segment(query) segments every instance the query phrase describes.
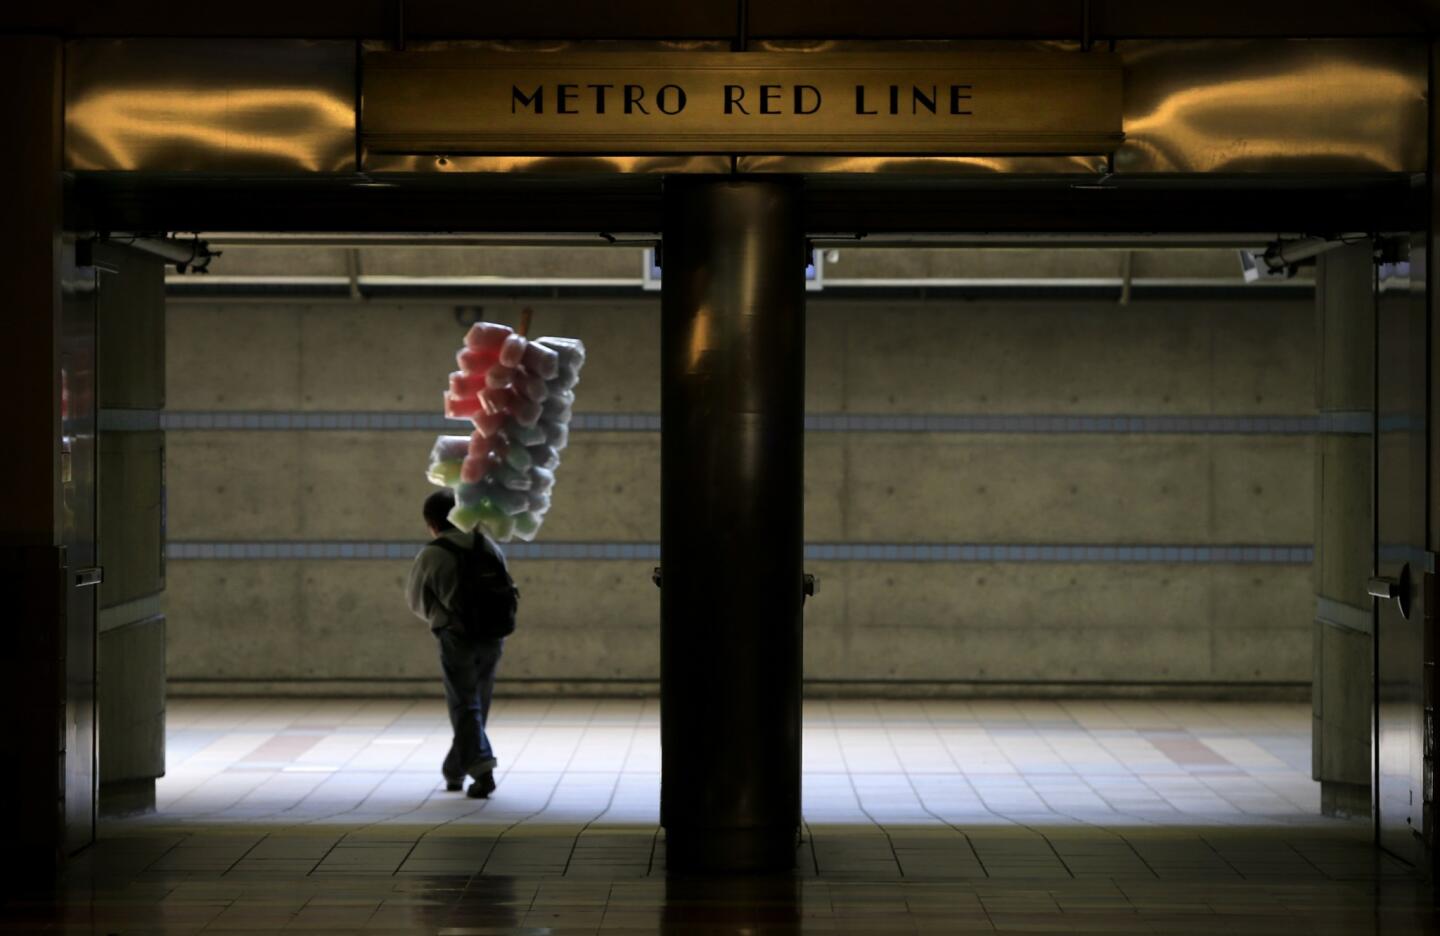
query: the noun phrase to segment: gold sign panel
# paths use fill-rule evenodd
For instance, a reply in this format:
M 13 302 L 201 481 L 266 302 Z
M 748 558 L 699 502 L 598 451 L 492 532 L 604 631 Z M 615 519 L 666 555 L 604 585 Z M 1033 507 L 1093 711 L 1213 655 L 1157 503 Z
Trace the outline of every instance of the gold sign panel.
M 363 59 L 361 133 L 367 153 L 452 155 L 513 154 L 890 154 L 935 155 L 1030 154 L 1071 155 L 1110 153 L 1122 142 L 1122 70 L 1117 56 L 1095 52 L 938 54 L 774 53 L 523 53 L 427 52 L 369 53 Z

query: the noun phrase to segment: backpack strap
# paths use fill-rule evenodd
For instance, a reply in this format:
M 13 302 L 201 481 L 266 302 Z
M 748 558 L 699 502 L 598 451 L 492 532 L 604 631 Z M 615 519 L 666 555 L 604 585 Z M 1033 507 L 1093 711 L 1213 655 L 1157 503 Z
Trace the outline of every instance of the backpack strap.
M 513 586 L 513 579 L 508 570 L 508 564 L 502 552 L 494 542 L 481 531 L 477 529 L 474 535 L 474 548 L 486 554 L 499 568 L 507 583 Z
M 438 547 L 456 557 L 457 560 L 462 558 L 463 548 L 451 540 L 442 536 L 431 541 L 426 545 Z
M 436 546 L 453 555 L 458 562 L 463 562 L 465 552 L 482 554 L 499 569 L 507 584 L 513 587 L 514 583 L 503 555 L 495 545 L 482 533 L 478 531 L 474 535 L 474 546 L 469 550 L 443 535 L 431 541 L 428 545 Z

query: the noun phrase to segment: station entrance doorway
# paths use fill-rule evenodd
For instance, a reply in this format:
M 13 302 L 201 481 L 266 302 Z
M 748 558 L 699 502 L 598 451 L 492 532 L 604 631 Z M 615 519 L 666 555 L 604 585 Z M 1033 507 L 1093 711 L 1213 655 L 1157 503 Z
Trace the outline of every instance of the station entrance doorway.
M 37 213 L 75 233 L 143 236 L 176 231 L 397 232 L 465 230 L 515 236 L 581 232 L 603 238 L 655 236 L 663 253 L 661 530 L 663 822 L 675 871 L 761 870 L 792 866 L 800 821 L 801 633 L 806 589 L 803 534 L 804 308 L 807 244 L 855 240 L 934 243 L 959 235 L 1134 237 L 1230 232 L 1277 235 L 1276 270 L 1287 268 L 1284 240 L 1313 244 L 1316 254 L 1369 241 L 1408 244 L 1406 252 L 1371 254 L 1334 288 L 1374 304 L 1373 469 L 1377 508 L 1366 595 L 1375 597 L 1374 785 L 1379 844 L 1420 868 L 1429 866 L 1427 594 L 1433 565 L 1430 484 L 1430 301 L 1425 258 L 1430 210 L 1403 175 L 1387 172 L 1348 177 L 1145 177 L 1132 181 L 1106 173 L 1081 181 L 1048 173 L 940 180 L 913 175 L 783 172 L 485 175 L 374 173 L 301 179 L 218 178 L 182 172 L 134 175 L 101 171 L 73 173 L 61 212 L 58 197 Z M 40 296 L 57 280 L 58 261 L 36 265 L 34 247 L 10 254 L 8 275 Z M 87 782 L 66 757 L 86 749 L 83 740 L 61 756 L 71 783 L 59 789 L 83 825 Z M 58 453 L 52 474 L 57 490 L 95 476 L 75 466 L 82 449 Z M 85 570 L 61 563 L 60 604 L 94 583 Z M 1380 292 L 1376 262 L 1406 265 L 1406 289 Z M 17 387 L 55 383 L 49 359 L 16 372 Z M 95 677 L 79 672 L 66 699 L 79 699 Z M 71 706 L 67 728 L 90 732 Z M 56 413 L 76 400 L 55 389 Z
M 1262 244 L 1262 235 L 1186 231 L 1156 234 L 1021 231 L 1008 234 L 906 230 L 903 217 L 893 220 L 897 230 L 847 238 L 807 228 L 804 211 L 806 179 L 721 176 L 668 179 L 661 193 L 666 209 L 659 232 L 604 232 L 621 243 L 658 245 L 662 272 L 661 354 L 663 463 L 659 584 L 663 610 L 662 665 L 668 856 L 676 868 L 787 867 L 800 823 L 802 610 L 806 589 L 802 516 L 806 269 L 812 251 L 859 243 L 918 251 L 960 244 L 1092 245 Z M 1378 335 L 1377 354 L 1410 354 L 1417 345 L 1403 331 L 1426 313 L 1424 281 L 1409 235 L 1374 232 L 1277 240 L 1271 261 L 1281 279 L 1312 252 L 1318 260 L 1319 320 L 1334 333 L 1315 352 L 1339 356 L 1338 372 L 1355 366 L 1342 348 L 1365 348 L 1364 331 Z M 1410 829 L 1423 818 L 1410 804 L 1423 774 L 1400 701 L 1423 686 L 1418 654 L 1398 637 L 1377 649 L 1383 673 L 1379 757 L 1387 767 L 1378 782 L 1377 828 L 1389 850 L 1411 861 L 1425 860 Z M 1352 733 L 1329 741 L 1333 759 L 1370 758 L 1368 738 L 1343 695 L 1333 695 L 1328 730 Z M 1381 365 L 1372 369 L 1385 400 L 1424 402 L 1411 385 L 1424 364 Z M 1381 429 L 1376 474 L 1413 470 L 1411 447 L 1387 449 Z M 1326 408 L 1351 414 L 1371 406 L 1355 386 L 1336 385 Z M 490 233 L 497 243 L 557 243 L 600 235 Z M 747 573 L 748 588 L 715 580 L 712 570 L 747 568 L 753 563 L 766 574 Z M 1368 489 L 1352 487 L 1326 493 L 1351 510 Z M 693 831 L 696 852 L 685 852 L 685 818 L 698 816 L 707 823 Z M 1414 422 L 1381 416 L 1378 426 L 1413 433 Z M 1319 547 L 1342 557 L 1347 547 L 1343 532 Z M 727 839 L 716 834 L 719 817 L 745 832 Z M 1346 445 L 1369 446 L 1368 436 L 1347 426 Z M 1399 621 L 1417 622 L 1418 591 Z M 1384 561 L 1365 586 L 1384 588 Z M 223 243 L 227 234 L 205 227 L 208 236 Z M 1266 263 L 1264 251 L 1251 250 L 1251 262 Z M 694 496 L 698 489 L 719 492 L 713 499 Z M 1411 518 L 1413 511 L 1395 507 L 1393 516 Z

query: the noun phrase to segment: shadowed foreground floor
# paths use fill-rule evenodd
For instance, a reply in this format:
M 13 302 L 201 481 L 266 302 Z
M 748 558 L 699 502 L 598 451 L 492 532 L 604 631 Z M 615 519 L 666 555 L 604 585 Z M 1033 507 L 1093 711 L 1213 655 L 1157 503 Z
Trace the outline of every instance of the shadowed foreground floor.
M 444 793 L 438 772 L 449 731 L 440 703 L 395 700 L 180 700 L 170 708 L 169 765 L 153 815 L 104 823 L 100 842 L 74 861 L 60 893 L 11 902 L 0 917 L 0 932 L 164 934 L 274 932 L 483 934 L 770 933 L 1440 933 L 1429 897 L 1401 866 L 1371 849 L 1368 824 L 1320 818 L 1317 785 L 1309 780 L 1310 711 L 1306 705 L 1178 702 L 812 702 L 806 707 L 804 836 L 795 875 L 760 879 L 667 879 L 658 824 L 658 712 L 653 701 L 498 701 L 493 718 L 501 787 L 489 802 Z

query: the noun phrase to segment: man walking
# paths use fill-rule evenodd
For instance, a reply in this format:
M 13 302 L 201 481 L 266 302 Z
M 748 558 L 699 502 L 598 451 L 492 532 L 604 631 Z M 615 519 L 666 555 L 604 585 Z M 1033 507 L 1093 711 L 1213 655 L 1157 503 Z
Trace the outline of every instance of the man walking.
M 467 775 L 473 779 L 466 795 L 473 798 L 487 798 L 496 788 L 493 772 L 498 762 L 485 729 L 504 637 L 513 630 L 517 595 L 500 549 L 482 532 L 462 533 L 447 518 L 456 501 L 450 489 L 432 492 L 423 505 L 423 517 L 433 540 L 417 554 L 409 578 L 407 593 L 410 609 L 428 624 L 438 643 L 442 673 L 453 734 L 452 744 L 442 766 L 447 791 L 460 791 Z

